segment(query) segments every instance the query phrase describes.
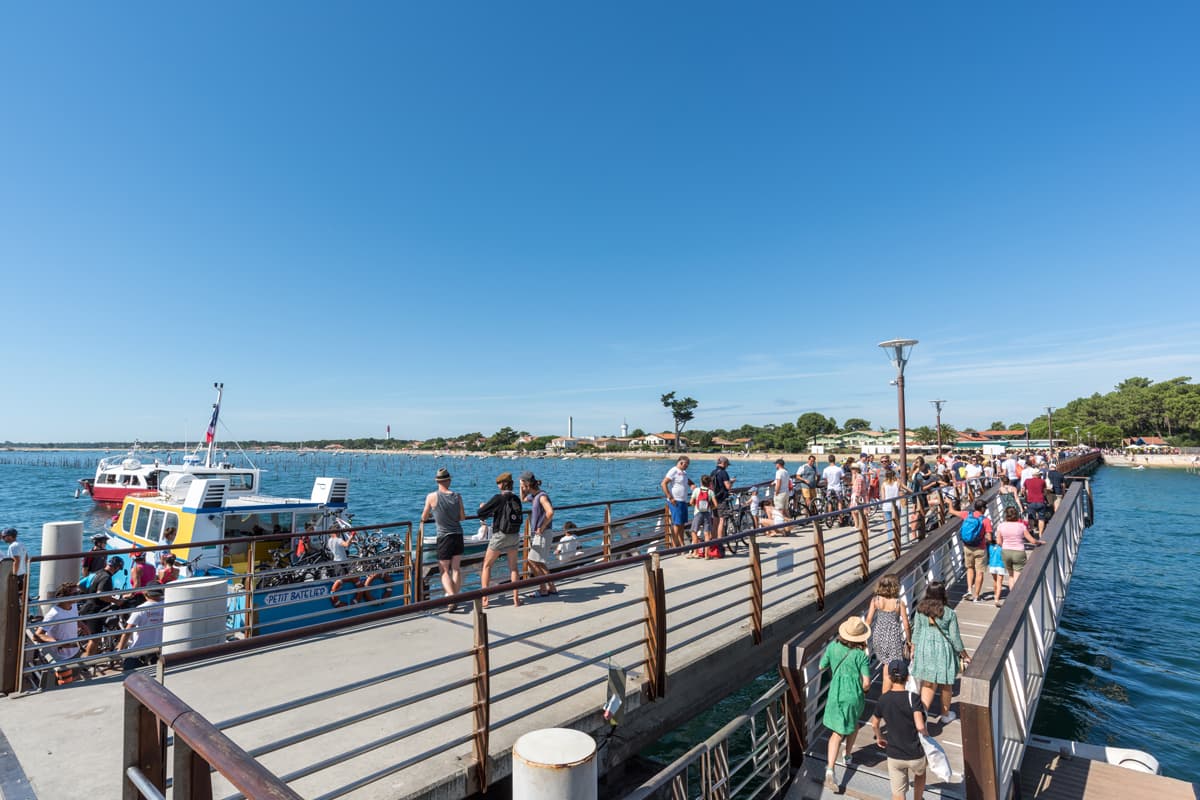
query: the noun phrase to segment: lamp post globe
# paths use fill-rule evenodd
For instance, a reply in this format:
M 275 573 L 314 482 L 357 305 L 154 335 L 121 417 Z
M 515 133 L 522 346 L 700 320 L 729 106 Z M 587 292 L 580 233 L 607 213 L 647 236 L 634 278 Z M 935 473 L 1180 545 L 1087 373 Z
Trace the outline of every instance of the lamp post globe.
M 898 400 L 898 412 L 900 455 L 902 480 L 907 486 L 908 476 L 908 468 L 906 443 L 907 437 L 905 417 L 904 371 L 912 349 L 919 341 L 915 339 L 894 339 L 878 343 L 879 347 L 883 350 L 897 370 L 896 381 Z

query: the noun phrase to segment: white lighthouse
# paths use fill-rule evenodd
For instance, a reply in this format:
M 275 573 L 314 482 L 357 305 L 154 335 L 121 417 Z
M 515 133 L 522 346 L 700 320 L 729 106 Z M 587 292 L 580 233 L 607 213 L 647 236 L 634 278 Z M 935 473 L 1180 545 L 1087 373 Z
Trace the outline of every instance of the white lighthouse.
M 623 421 L 620 430 L 620 437 L 624 438 L 628 438 L 628 429 L 627 420 L 623 419 Z

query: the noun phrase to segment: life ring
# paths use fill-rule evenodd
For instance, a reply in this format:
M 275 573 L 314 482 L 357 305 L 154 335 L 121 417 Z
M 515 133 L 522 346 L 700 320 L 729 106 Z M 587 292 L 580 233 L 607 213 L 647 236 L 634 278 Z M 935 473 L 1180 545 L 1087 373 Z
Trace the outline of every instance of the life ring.
M 386 599 L 393 595 L 391 576 L 384 572 L 373 573 L 367 577 L 360 592 L 360 602 L 367 602 Z M 383 580 L 386 584 L 382 590 L 379 597 L 372 596 L 371 584 L 378 579 Z

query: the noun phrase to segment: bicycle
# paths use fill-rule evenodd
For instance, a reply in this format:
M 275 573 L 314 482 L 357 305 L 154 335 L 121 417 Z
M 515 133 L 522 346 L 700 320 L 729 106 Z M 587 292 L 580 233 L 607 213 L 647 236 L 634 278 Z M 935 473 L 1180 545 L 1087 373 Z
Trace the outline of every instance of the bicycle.
M 728 537 L 754 529 L 754 524 L 749 508 L 741 505 L 740 500 L 736 495 L 731 495 L 719 510 L 719 514 L 725 521 L 723 536 Z M 724 543 L 724 549 L 729 555 L 735 556 L 748 551 L 747 537 L 743 537 Z

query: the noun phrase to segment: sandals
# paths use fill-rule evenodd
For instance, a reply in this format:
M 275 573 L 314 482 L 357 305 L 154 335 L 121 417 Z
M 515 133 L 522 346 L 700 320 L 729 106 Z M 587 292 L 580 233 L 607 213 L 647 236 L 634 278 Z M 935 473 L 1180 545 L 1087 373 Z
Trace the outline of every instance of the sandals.
M 825 771 L 824 787 L 837 795 L 841 793 L 841 788 L 835 780 L 834 771 L 828 768 Z

